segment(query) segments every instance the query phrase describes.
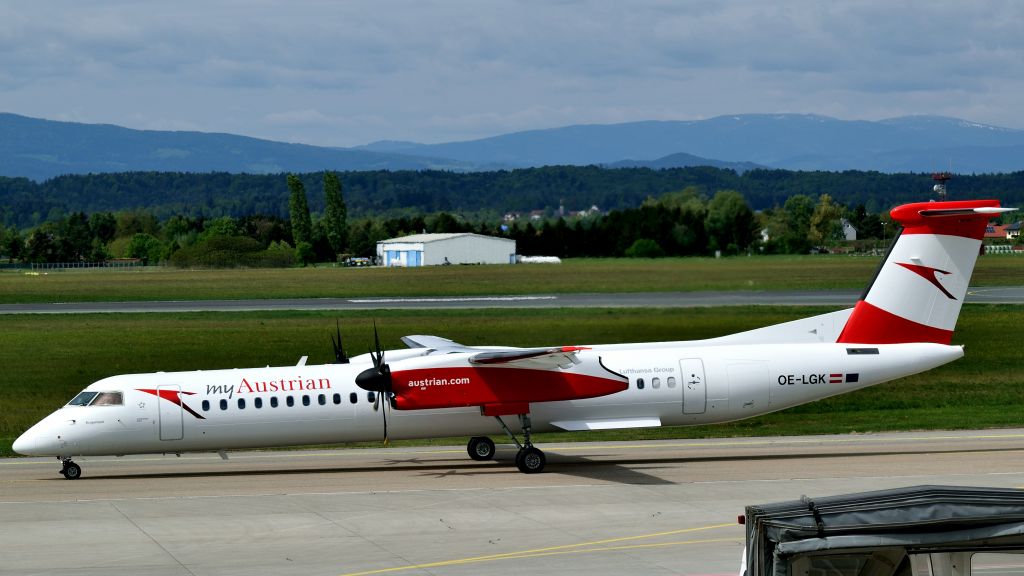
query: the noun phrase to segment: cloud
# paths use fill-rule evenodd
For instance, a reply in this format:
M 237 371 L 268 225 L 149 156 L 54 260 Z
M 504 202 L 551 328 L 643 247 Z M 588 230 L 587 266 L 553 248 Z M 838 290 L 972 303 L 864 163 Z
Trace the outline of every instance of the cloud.
M 1016 103 L 1024 70 L 1024 40 L 1019 33 L 1024 4 L 1012 0 L 887 2 L 880 0 L 762 2 L 758 0 L 672 2 L 659 0 L 620 2 L 592 0 L 485 2 L 470 0 L 415 1 L 232 0 L 155 3 L 54 1 L 0 6 L 0 109 L 43 117 L 65 117 L 154 128 L 182 126 L 331 145 L 353 145 L 384 138 L 433 142 L 565 124 L 699 118 L 746 112 L 805 112 L 871 119 L 910 113 L 971 113 L 970 120 L 1024 128 Z

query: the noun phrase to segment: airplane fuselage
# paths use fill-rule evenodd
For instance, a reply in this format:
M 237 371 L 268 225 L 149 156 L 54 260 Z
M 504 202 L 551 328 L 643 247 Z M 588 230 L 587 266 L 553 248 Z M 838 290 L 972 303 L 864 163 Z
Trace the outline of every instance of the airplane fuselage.
M 82 394 L 109 394 L 99 406 L 94 398 L 82 397 L 85 406 L 69 404 L 38 423 L 18 439 L 14 449 L 21 453 L 59 456 L 159 453 L 341 443 L 380 440 L 384 437 L 381 410 L 387 410 L 388 436 L 392 439 L 503 434 L 500 425 L 477 406 L 408 410 L 390 408 L 354 383 L 357 375 L 372 365 L 369 354 L 347 363 L 204 371 L 119 375 L 92 383 Z M 962 347 L 930 343 L 855 345 L 834 343 L 723 345 L 679 342 L 667 343 L 592 346 L 578 352 L 582 369 L 595 364 L 628 380 L 626 390 L 593 398 L 530 403 L 533 431 L 585 430 L 720 423 L 756 416 L 928 370 L 963 356 Z M 421 397 L 450 393 L 453 387 L 472 385 L 464 379 L 416 381 Z M 426 349 L 389 351 L 394 366 L 422 360 Z

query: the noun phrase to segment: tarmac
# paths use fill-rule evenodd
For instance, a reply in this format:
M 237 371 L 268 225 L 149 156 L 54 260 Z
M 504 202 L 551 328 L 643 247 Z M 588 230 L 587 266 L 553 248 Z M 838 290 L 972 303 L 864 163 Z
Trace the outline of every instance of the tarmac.
M 0 574 L 149 575 L 353 575 L 574 574 L 722 575 L 738 573 L 744 533 L 737 520 L 746 505 L 922 484 L 1024 487 L 1024 429 L 793 437 L 544 444 L 549 466 L 543 474 L 525 475 L 514 469 L 511 446 L 499 446 L 497 462 L 472 462 L 463 446 L 230 453 L 226 462 L 214 454 L 80 458 L 84 477 L 73 482 L 59 477 L 57 460 L 32 458 L 0 459 Z

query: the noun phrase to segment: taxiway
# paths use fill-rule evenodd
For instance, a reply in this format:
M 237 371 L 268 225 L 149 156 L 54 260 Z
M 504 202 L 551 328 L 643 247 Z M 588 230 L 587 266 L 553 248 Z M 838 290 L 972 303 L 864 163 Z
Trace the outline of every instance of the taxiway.
M 314 311 L 329 310 L 429 309 L 532 308 L 590 308 L 611 307 L 620 308 L 643 307 L 675 308 L 750 305 L 795 305 L 852 306 L 858 299 L 860 290 L 829 290 L 676 292 L 602 293 L 388 298 L 384 297 L 338 298 L 155 301 L 44 303 L 0 304 L 0 314 L 146 313 L 219 312 L 294 310 Z M 1024 286 L 970 288 L 965 303 L 1004 304 L 1024 304 Z
M 298 575 L 455 574 L 736 574 L 743 542 L 743 530 L 736 522 L 745 505 L 919 484 L 1024 487 L 1024 429 L 798 437 L 547 444 L 548 472 L 524 476 L 510 464 L 511 448 L 499 448 L 499 462 L 472 463 L 461 446 L 232 453 L 226 462 L 211 454 L 76 459 L 85 469 L 81 481 L 63 480 L 54 459 L 0 459 L 0 574 L 173 575 L 292 574 Z

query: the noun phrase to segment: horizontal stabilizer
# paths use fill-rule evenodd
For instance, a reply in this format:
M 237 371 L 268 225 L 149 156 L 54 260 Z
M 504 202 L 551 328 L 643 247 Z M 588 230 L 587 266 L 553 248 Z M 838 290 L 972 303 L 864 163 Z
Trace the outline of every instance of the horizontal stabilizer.
M 1017 210 L 1016 208 L 993 207 L 978 207 L 974 208 L 961 208 L 939 209 L 929 209 L 918 211 L 922 217 L 937 217 L 960 216 L 974 214 L 996 215 Z

